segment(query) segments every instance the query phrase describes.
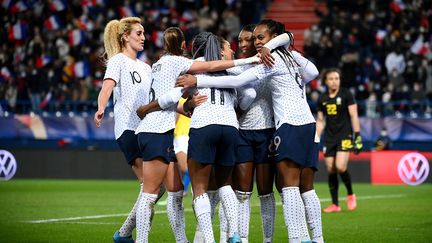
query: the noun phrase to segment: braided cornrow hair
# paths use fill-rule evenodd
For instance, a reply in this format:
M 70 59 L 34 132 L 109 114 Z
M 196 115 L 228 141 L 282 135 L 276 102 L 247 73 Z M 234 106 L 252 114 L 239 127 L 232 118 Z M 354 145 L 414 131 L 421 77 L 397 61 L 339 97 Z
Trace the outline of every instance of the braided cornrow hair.
M 271 51 L 272 52 L 276 52 L 284 61 L 290 73 L 291 73 L 291 69 L 288 67 L 293 67 L 295 62 L 293 57 L 292 54 L 286 49 L 294 49 L 294 41 L 293 34 L 290 32 L 285 30 L 285 25 L 280 22 L 270 19 L 264 19 L 257 24 L 257 26 L 261 25 L 265 25 L 268 28 L 270 35 L 274 35 L 274 34 L 278 35 L 286 33 L 289 35 L 290 39 L 290 44 L 288 48 L 281 46 Z

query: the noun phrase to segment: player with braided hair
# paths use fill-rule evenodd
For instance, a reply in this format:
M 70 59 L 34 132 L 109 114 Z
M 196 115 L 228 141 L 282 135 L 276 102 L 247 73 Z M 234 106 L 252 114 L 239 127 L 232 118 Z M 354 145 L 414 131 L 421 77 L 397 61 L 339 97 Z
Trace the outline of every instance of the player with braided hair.
M 272 148 L 278 173 L 281 177 L 282 195 L 285 222 L 289 233 L 289 243 L 310 241 L 305 215 L 309 215 L 308 222 L 313 236 L 313 240 L 317 242 L 323 242 L 320 207 L 320 203 L 318 197 L 313 189 L 313 175 L 317 169 L 318 157 L 318 142 L 316 138 L 316 123 L 306 99 L 304 86 L 318 74 L 317 68 L 306 59 L 301 62 L 296 61 L 295 54 L 283 47 L 279 47 L 272 53 L 275 65 L 271 69 L 260 64 L 237 76 L 203 77 L 184 76 L 177 81 L 177 85 L 187 87 L 195 85 L 199 87 L 215 87 L 236 88 L 252 82 L 267 78 L 271 88 L 271 94 L 275 119 L 276 132 L 273 137 L 273 144 Z M 259 52 L 267 42 L 278 35 L 285 33 L 284 25 L 274 20 L 262 20 L 254 30 L 255 46 Z M 309 177 L 302 172 L 307 170 Z

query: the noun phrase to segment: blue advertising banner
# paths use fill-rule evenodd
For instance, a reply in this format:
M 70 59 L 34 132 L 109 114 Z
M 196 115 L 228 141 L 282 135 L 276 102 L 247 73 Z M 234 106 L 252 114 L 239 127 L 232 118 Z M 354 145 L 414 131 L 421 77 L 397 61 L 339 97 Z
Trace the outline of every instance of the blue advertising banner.
M 29 139 L 39 139 L 43 140 L 50 139 L 63 139 L 67 138 L 77 140 L 114 140 L 114 119 L 111 117 L 106 117 L 101 127 L 97 128 L 94 124 L 92 116 L 84 117 L 80 116 L 70 117 L 41 117 L 37 115 L 32 116 L 28 115 L 16 115 L 12 117 L 0 117 L 0 139 L 18 139 L 22 138 Z M 432 141 L 432 119 L 395 118 L 387 117 L 385 118 L 360 118 L 361 128 L 361 135 L 365 141 L 373 141 L 379 136 L 382 129 L 387 129 L 388 135 L 392 141 L 412 141 L 425 142 Z

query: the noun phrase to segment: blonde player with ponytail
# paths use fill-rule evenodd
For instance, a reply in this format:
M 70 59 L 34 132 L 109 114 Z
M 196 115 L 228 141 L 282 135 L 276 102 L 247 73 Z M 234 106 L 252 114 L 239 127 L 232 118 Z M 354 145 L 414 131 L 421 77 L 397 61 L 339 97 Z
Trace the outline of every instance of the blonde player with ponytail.
M 99 128 L 102 124 L 105 109 L 112 93 L 114 93 L 113 97 L 114 109 L 114 117 L 115 123 L 114 127 L 116 140 L 126 159 L 140 183 L 142 188 L 142 161 L 135 131 L 140 121 L 134 112 L 139 105 L 148 101 L 148 96 L 151 80 L 151 70 L 150 66 L 138 59 L 136 54 L 140 51 L 143 51 L 145 38 L 144 33 L 144 29 L 141 23 L 141 19 L 136 17 L 128 17 L 118 20 L 111 20 L 105 28 L 104 35 L 104 44 L 107 60 L 107 65 L 102 88 L 98 97 L 98 109 L 94 116 L 94 122 Z M 113 238 L 114 242 L 135 242 L 132 238 L 132 232 L 135 227 L 136 221 L 137 202 L 135 204 L 121 228 L 114 234 Z M 138 202 L 141 195 L 141 189 L 137 201 Z

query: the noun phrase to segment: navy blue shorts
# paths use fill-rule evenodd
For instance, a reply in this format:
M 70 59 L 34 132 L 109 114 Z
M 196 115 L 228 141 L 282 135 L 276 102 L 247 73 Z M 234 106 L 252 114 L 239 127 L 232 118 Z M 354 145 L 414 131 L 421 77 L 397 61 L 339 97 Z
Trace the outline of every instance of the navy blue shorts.
M 306 168 L 307 167 L 317 170 L 318 164 L 319 143 L 315 143 L 315 137 L 316 127 L 315 123 L 308 124 L 299 126 L 295 126 L 287 124 L 284 124 L 276 130 L 272 142 L 272 151 L 274 151 L 274 158 L 276 162 L 288 159 L 293 161 L 299 165 Z
M 201 128 L 191 128 L 189 134 L 188 158 L 191 158 L 202 164 L 217 164 L 225 166 L 234 166 L 236 161 L 236 152 L 239 134 L 236 128 L 231 126 L 217 125 L 209 125 Z
M 274 127 L 269 129 L 255 130 L 239 130 L 239 140 L 237 152 L 237 164 L 248 162 L 259 163 L 271 163 L 275 160 L 269 155 L 269 146 L 272 138 L 275 132 Z
M 137 136 L 134 131 L 129 130 L 125 130 L 120 137 L 116 140 L 120 148 L 123 153 L 126 160 L 128 164 L 132 166 L 134 163 L 135 159 L 140 157 L 141 155 L 138 143 Z
M 173 134 L 173 129 L 165 133 L 150 133 L 144 132 L 138 133 L 138 142 L 142 157 L 144 161 L 150 161 L 155 159 L 159 157 L 163 159 L 165 163 L 176 162 L 176 159 L 174 151 L 173 140 L 174 139 Z

